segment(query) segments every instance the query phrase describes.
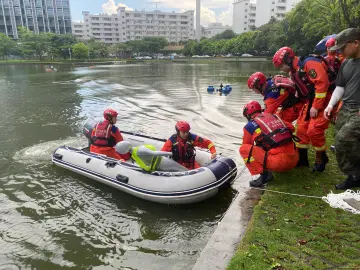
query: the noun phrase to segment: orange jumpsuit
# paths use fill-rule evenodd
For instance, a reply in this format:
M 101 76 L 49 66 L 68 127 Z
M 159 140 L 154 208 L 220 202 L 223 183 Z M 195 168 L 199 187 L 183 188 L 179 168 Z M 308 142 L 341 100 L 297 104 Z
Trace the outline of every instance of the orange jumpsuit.
M 296 135 L 301 140 L 297 144 L 297 148 L 309 148 L 310 143 L 314 147 L 316 151 L 326 151 L 326 143 L 325 132 L 329 125 L 329 121 L 324 116 L 324 110 L 328 104 L 331 98 L 331 93 L 329 90 L 330 84 L 327 72 L 327 67 L 325 63 L 316 58 L 312 58 L 306 62 L 302 71 L 306 74 L 307 82 L 315 88 L 315 96 L 312 103 L 312 108 L 318 109 L 318 116 L 312 119 L 309 115 L 310 110 L 309 105 L 310 101 L 306 102 L 301 111 L 297 123 Z M 296 72 L 300 71 L 299 62 L 299 58 L 295 57 L 293 61 L 293 68 Z M 296 84 L 297 80 L 293 80 Z
M 124 159 L 126 160 L 130 158 L 130 152 L 129 154 L 121 155 L 117 153 L 114 147 L 112 147 L 96 146 L 91 144 L 90 147 L 90 152 L 100 154 L 102 154 L 115 159 Z M 111 134 L 115 139 L 117 143 L 123 141 L 123 138 L 119 129 L 114 125 L 112 125 Z M 95 137 L 95 127 L 92 132 L 91 137 Z
M 264 112 L 279 115 L 281 119 L 287 122 L 291 123 L 297 119 L 302 108 L 305 102 L 297 102 L 294 106 L 284 109 L 279 107 L 284 104 L 291 94 L 283 88 L 276 87 L 271 79 L 266 82 L 267 83 L 266 87 L 264 91 L 264 98 L 265 108 Z
M 261 130 L 259 125 L 254 121 L 249 121 L 245 126 L 243 130 L 244 133 L 243 138 L 243 143 L 240 147 L 239 152 L 251 174 L 252 175 L 262 174 L 264 171 L 264 162 L 266 151 L 262 148 L 258 146 L 254 146 L 255 139 L 261 134 Z M 293 142 L 288 143 L 280 146 L 269 150 L 266 162 L 266 169 L 275 172 L 284 172 L 293 169 L 296 165 L 299 159 L 298 152 Z M 284 121 L 284 124 L 293 132 L 295 127 L 291 124 Z M 248 159 L 252 147 L 253 147 L 250 159 Z
M 174 154 L 173 147 L 176 147 L 181 150 L 179 152 L 179 156 L 180 160 L 176 162 L 189 169 L 195 169 L 200 168 L 200 166 L 195 160 L 193 164 L 188 162 L 181 161 L 181 160 L 185 154 L 185 146 L 188 141 L 192 146 L 202 148 L 209 149 L 211 153 L 212 154 L 216 153 L 216 150 L 214 144 L 209 140 L 190 133 L 188 139 L 186 140 L 182 139 L 179 135 L 174 135 L 169 138 L 165 143 L 160 151 L 173 152 Z M 178 146 L 174 145 L 174 142 L 179 144 Z

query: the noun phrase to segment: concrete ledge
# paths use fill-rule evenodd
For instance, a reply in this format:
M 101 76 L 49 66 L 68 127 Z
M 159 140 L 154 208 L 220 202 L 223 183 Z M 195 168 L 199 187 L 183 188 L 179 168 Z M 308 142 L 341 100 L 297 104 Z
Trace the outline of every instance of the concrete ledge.
M 237 247 L 245 232 L 248 224 L 249 218 L 247 214 L 242 211 L 242 207 L 247 205 L 246 199 L 248 191 L 250 191 L 249 182 L 251 180 L 251 176 L 245 166 L 239 168 L 240 173 L 237 179 L 233 185 L 233 188 L 239 192 L 223 217 L 214 233 L 201 253 L 198 259 L 192 269 L 197 270 L 225 269 L 236 251 Z

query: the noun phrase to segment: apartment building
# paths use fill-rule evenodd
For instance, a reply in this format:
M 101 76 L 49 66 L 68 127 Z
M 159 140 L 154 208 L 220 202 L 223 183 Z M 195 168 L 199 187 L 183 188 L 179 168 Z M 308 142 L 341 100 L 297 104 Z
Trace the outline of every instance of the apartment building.
M 0 0 L 0 32 L 5 34 L 11 38 L 18 39 L 18 27 L 21 26 L 25 27 L 37 34 L 41 32 L 52 32 L 58 34 L 63 34 L 72 33 L 71 17 L 70 10 L 69 0 Z
M 241 34 L 241 33 L 249 31 L 249 27 L 250 27 L 249 23 L 250 11 L 250 0 L 235 0 L 233 3 L 233 31 L 237 34 Z
M 286 13 L 295 7 L 296 4 L 302 0 L 258 0 L 254 1 L 246 0 L 235 0 L 233 3 L 233 31 L 238 34 L 249 31 L 256 27 L 259 27 L 269 22 L 272 16 L 273 17 L 279 20 L 284 18 Z
M 271 18 L 272 17 L 277 18 L 275 19 L 280 20 L 284 18 L 286 13 L 295 7 L 295 5 L 301 0 L 257 0 L 256 3 L 257 10 L 256 13 L 256 27 L 258 27 L 264 24 L 268 23 Z
M 227 25 L 223 27 L 222 23 L 210 23 L 204 30 L 204 36 L 208 38 L 210 38 L 227 30 L 231 30 L 233 28 Z
M 128 11 L 123 7 L 119 7 L 116 14 L 111 15 L 103 14 L 94 15 L 87 12 L 83 12 L 84 22 L 77 23 L 73 22 L 73 33 L 78 39 L 88 40 L 92 38 L 111 44 L 133 40 L 140 40 L 146 37 L 164 37 L 170 42 L 176 42 L 194 39 L 194 11 L 189 11 L 181 13 L 154 11 L 150 12 L 146 11 Z

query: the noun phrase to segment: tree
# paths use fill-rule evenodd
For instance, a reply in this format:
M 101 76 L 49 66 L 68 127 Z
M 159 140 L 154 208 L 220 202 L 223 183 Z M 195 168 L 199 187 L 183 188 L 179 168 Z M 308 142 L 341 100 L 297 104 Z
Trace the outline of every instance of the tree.
M 234 30 L 225 30 L 225 31 L 221 33 L 214 36 L 213 39 L 215 40 L 230 39 L 234 38 L 237 35 L 232 31 Z
M 130 44 L 122 43 L 112 45 L 109 49 L 110 53 L 115 55 L 117 57 L 122 58 L 126 58 L 130 56 L 132 51 L 132 48 L 128 45 Z
M 19 40 L 22 46 L 23 52 L 27 54 L 31 53 L 33 57 L 33 55 L 37 56 L 42 61 L 42 57 L 49 53 L 51 50 L 51 43 L 50 41 L 53 35 L 52 33 L 44 33 L 36 34 L 28 30 L 27 28 L 23 27 L 19 27 L 20 38 Z
M 85 44 L 80 42 L 81 43 L 77 43 L 72 46 L 72 53 L 74 57 L 74 58 L 81 59 L 86 59 L 88 55 L 89 49 Z
M 16 48 L 16 43 L 11 39 L 9 37 L 2 33 L 0 33 L 0 56 L 3 57 L 8 58 L 6 57 L 13 53 L 15 46 Z

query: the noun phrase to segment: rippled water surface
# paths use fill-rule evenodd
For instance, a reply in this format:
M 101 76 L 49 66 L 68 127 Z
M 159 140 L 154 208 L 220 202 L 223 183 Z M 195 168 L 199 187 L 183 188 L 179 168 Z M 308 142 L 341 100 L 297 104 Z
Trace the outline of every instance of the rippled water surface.
M 0 269 L 189 269 L 194 263 L 235 195 L 233 190 L 223 191 L 213 198 L 198 204 L 183 206 L 172 206 L 149 203 L 52 165 L 50 155 L 55 148 L 62 145 L 83 146 L 85 141 L 81 134 L 82 125 L 87 118 L 100 120 L 104 108 L 111 107 L 119 111 L 118 125 L 121 130 L 132 131 L 164 138 L 168 137 L 173 133 L 176 120 L 183 119 L 190 121 L 193 132 L 213 140 L 219 152 L 239 161 L 238 148 L 241 142 L 241 132 L 245 119 L 241 117 L 243 104 L 252 98 L 260 99 L 246 89 L 245 76 L 258 69 L 265 70 L 271 66 L 265 63 L 223 63 L 209 64 L 155 63 L 140 63 L 123 65 L 99 66 L 93 68 L 60 66 L 57 73 L 45 73 L 42 65 L 2 65 L 0 69 Z M 229 96 L 209 95 L 206 90 L 208 85 L 219 85 L 232 84 L 233 90 Z

